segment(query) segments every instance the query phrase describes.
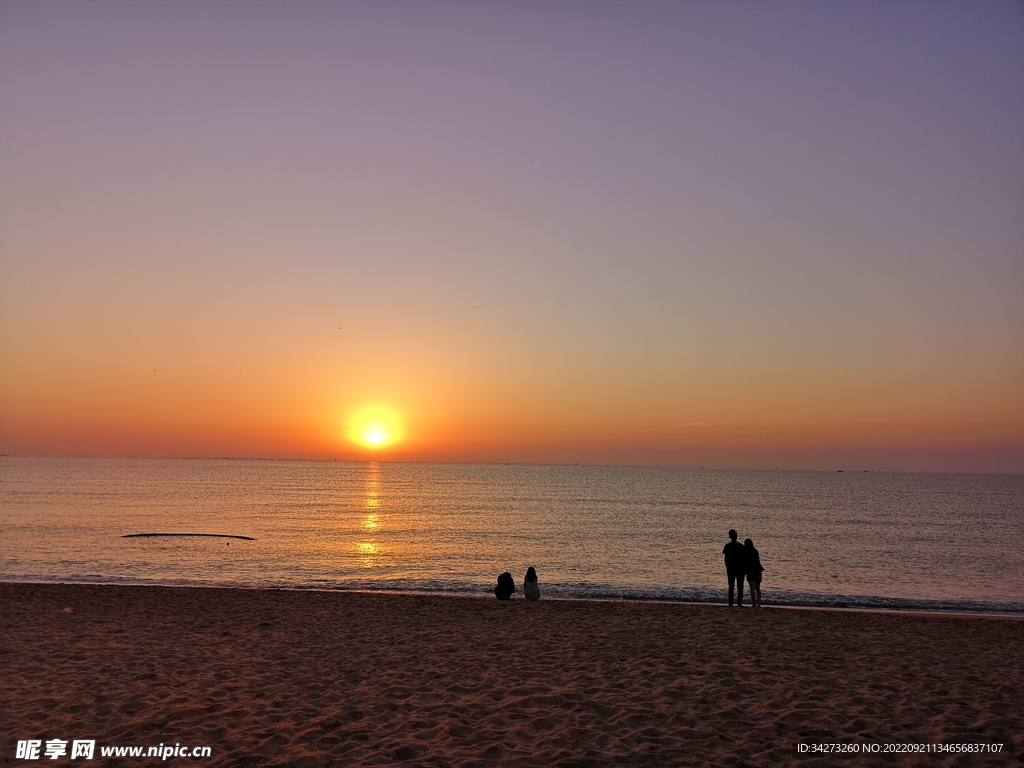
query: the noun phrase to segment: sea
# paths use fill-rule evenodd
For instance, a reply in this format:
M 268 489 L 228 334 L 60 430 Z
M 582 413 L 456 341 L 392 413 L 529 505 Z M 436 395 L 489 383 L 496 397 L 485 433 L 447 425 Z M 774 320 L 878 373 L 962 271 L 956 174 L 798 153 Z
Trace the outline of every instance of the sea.
M 543 597 L 722 603 L 728 594 L 722 551 L 730 528 L 754 542 L 763 565 L 763 604 L 1024 615 L 1024 475 L 771 471 L 637 467 L 256 460 L 49 458 L 0 457 L 0 581 L 172 585 L 489 595 L 500 572 L 511 571 L 520 589 L 527 566 L 535 566 Z M 134 536 L 134 534 L 216 534 L 220 536 Z

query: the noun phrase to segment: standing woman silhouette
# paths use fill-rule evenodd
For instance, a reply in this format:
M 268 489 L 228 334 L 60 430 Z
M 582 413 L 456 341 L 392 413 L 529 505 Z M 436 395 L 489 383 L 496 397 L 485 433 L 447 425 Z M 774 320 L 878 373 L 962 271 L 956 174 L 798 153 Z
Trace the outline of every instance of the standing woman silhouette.
M 746 578 L 749 583 L 752 607 L 757 608 L 761 608 L 761 582 L 764 569 L 760 562 L 759 553 L 755 547 L 751 539 L 747 538 L 744 542 Z

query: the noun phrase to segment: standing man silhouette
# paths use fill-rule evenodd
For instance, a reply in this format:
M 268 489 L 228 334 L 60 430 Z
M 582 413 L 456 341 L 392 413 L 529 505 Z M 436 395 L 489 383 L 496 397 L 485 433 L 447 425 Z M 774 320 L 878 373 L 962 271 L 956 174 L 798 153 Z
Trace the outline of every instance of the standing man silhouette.
M 743 588 L 745 573 L 745 547 L 737 541 L 737 534 L 736 530 L 729 530 L 730 541 L 725 546 L 723 550 L 729 585 L 729 607 L 733 606 L 734 589 L 738 585 L 738 596 L 737 605 L 742 608 Z

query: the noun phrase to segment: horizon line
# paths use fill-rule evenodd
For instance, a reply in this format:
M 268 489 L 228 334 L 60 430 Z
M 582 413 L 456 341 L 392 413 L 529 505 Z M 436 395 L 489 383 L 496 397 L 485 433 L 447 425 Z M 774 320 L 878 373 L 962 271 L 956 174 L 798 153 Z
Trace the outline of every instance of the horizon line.
M 643 464 L 609 464 L 550 462 L 438 460 L 424 459 L 363 459 L 341 458 L 210 456 L 105 456 L 50 454 L 0 454 L 0 458 L 96 459 L 104 460 L 135 461 L 185 460 L 192 461 L 272 461 L 364 464 L 375 463 L 404 464 L 457 464 L 495 466 L 529 466 L 615 468 L 674 469 L 683 470 L 758 472 L 797 472 L 867 474 L 918 474 L 1008 476 L 1024 476 L 1024 472 L 963 471 L 947 470 L 917 470 L 849 469 L 836 467 L 832 469 L 792 468 L 777 467 L 773 468 Z

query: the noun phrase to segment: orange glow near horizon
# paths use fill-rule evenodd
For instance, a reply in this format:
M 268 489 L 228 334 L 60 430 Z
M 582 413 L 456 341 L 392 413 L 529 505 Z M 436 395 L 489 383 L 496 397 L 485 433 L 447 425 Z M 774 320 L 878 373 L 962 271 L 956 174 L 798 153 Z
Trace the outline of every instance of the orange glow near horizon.
M 350 420 L 349 439 L 360 446 L 375 451 L 382 450 L 401 441 L 404 436 L 400 420 L 397 414 L 391 409 L 379 406 L 368 406 L 357 411 Z
M 0 5 L 3 68 L 0 193 L 0 472 L 10 456 L 464 462 L 1024 473 L 1024 153 L 1022 149 L 1024 68 L 1019 5 L 990 3 L 960 14 L 937 4 L 787 4 L 785 23 L 722 4 L 638 3 L 581 24 L 571 4 L 519 4 L 513 24 L 501 4 L 482 4 L 471 13 L 389 3 L 297 3 L 281 29 L 257 2 L 212 12 L 200 3 L 100 4 Z M 386 499 L 370 479 L 359 509 L 387 528 Z M 817 33 L 845 29 L 841 52 Z

